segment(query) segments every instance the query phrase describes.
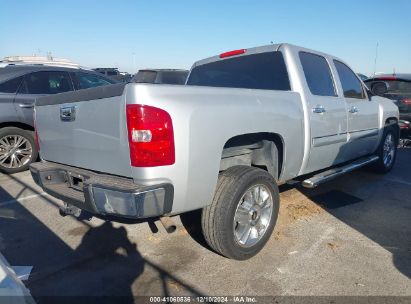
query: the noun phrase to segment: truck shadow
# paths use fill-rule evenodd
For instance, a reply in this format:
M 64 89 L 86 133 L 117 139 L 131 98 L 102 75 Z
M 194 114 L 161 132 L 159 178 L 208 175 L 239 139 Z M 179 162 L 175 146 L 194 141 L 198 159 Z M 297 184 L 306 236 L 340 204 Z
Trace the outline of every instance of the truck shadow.
M 339 220 L 353 228 L 392 254 L 393 264 L 404 275 L 411 279 L 411 222 L 411 162 L 411 149 L 399 149 L 396 164 L 391 172 L 385 175 L 374 174 L 364 169 L 354 172 L 344 177 L 338 178 L 315 189 L 306 189 L 298 186 L 299 191 Z
M 178 285 L 181 293 L 195 296 L 201 293 L 169 272 L 142 256 L 138 249 L 137 244 L 129 240 L 126 229 L 122 226 L 116 227 L 110 222 L 103 222 L 100 226 L 94 227 L 87 222 L 79 222 L 74 229 L 68 230 L 61 226 L 52 230 L 15 199 L 0 185 L 0 250 L 11 265 L 22 265 L 33 266 L 32 274 L 26 284 L 35 300 L 39 303 L 131 303 L 137 302 L 136 296 L 147 296 L 147 291 L 159 296 L 171 296 L 170 286 Z M 72 240 L 77 238 L 80 242 L 78 246 L 70 246 L 59 237 L 60 232 Z M 39 193 L 36 189 L 14 177 L 9 175 L 10 179 L 35 193 Z M 44 196 L 39 199 L 57 207 L 56 202 Z M 59 210 L 55 209 L 56 217 Z

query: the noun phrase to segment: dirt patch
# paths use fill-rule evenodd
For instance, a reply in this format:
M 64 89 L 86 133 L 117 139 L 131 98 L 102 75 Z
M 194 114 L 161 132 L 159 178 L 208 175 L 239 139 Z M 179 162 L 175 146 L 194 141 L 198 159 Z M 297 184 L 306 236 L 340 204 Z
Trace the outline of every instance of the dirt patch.
M 337 244 L 330 242 L 328 242 L 327 245 L 328 249 L 329 248 L 333 251 L 335 251 L 339 246 Z
M 287 213 L 288 217 L 292 220 L 296 220 L 312 216 L 313 214 L 317 214 L 321 212 L 319 207 L 310 205 L 311 204 L 291 204 L 287 206 Z
M 281 229 L 298 220 L 307 219 L 315 215 L 325 212 L 320 206 L 316 204 L 307 197 L 296 188 L 294 188 L 285 191 L 280 194 L 280 207 L 278 220 L 277 224 L 280 229 L 278 233 L 277 238 L 281 238 Z

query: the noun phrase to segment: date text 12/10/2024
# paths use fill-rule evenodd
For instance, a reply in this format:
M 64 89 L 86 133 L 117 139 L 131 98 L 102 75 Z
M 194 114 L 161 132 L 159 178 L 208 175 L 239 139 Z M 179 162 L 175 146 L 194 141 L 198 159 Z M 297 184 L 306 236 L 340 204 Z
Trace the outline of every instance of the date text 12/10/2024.
M 215 297 L 211 296 L 198 296 L 194 297 L 186 296 L 169 296 L 165 297 L 150 297 L 149 300 L 150 303 L 208 303 L 257 303 L 256 297 L 242 296 L 235 296 L 231 297 L 219 296 Z

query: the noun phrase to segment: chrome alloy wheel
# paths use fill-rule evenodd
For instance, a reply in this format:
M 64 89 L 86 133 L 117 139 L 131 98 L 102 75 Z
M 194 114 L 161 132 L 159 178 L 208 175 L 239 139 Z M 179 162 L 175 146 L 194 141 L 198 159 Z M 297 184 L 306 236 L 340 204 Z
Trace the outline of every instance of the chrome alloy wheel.
M 234 217 L 234 234 L 236 242 L 243 247 L 251 247 L 260 241 L 264 235 L 271 221 L 273 210 L 273 199 L 270 192 L 266 186 L 260 184 L 253 186 L 247 190 L 240 200 L 237 206 Z
M 27 164 L 31 160 L 32 154 L 32 147 L 29 141 L 24 137 L 20 135 L 6 135 L 0 139 L 0 166 L 13 169 L 19 168 Z
M 384 165 L 385 167 L 389 167 L 392 163 L 394 159 L 395 151 L 395 141 L 393 135 L 390 133 L 388 133 L 384 141 L 383 150 L 383 159 Z

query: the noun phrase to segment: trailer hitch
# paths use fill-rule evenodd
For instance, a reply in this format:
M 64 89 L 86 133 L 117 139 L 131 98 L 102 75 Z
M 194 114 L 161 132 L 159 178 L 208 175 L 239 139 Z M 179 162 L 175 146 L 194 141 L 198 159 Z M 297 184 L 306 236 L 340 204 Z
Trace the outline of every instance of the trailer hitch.
M 93 216 L 90 213 L 68 203 L 64 202 L 64 205 L 59 208 L 59 214 L 64 217 L 69 215 L 74 217 L 78 220 L 91 220 Z

